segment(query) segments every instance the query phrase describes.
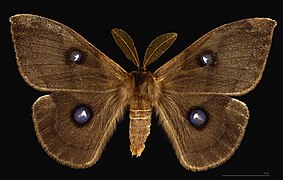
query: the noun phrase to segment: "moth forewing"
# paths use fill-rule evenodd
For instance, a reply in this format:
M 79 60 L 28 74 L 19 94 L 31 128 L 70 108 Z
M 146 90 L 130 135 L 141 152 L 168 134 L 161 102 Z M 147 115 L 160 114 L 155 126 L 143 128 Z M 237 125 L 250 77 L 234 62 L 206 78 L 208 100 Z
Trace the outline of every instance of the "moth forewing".
M 126 77 L 128 73 L 116 63 L 86 40 L 80 35 L 70 28 L 60 23 L 50 19 L 30 14 L 19 14 L 14 16 L 10 17 L 12 39 L 14 46 L 19 71 L 26 82 L 33 87 L 42 91 L 55 91 L 99 92 L 103 92 L 117 82 Z M 77 59 L 76 57 L 81 57 Z
M 192 93 L 219 94 L 237 96 L 245 94 L 252 90 L 257 84 L 262 76 L 271 45 L 272 41 L 273 32 L 276 25 L 276 21 L 266 18 L 252 18 L 241 20 L 226 24 L 212 30 L 197 40 L 183 51 L 154 72 L 158 79 L 163 81 L 163 83 L 172 84 L 172 90 L 184 93 L 188 92 Z M 207 55 L 211 56 L 210 64 L 203 63 L 202 61 Z

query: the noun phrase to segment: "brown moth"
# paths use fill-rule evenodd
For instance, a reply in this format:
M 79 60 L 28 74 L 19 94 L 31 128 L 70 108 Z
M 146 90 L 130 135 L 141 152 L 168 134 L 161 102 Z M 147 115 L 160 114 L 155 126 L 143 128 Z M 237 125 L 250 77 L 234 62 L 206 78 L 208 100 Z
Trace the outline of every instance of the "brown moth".
M 135 71 L 128 73 L 117 64 L 74 31 L 66 26 L 55 21 L 35 15 L 22 14 L 10 17 L 12 37 L 15 49 L 19 71 L 28 84 L 36 89 L 53 93 L 41 97 L 35 102 L 32 108 L 34 125 L 37 136 L 44 150 L 53 158 L 60 163 L 74 168 L 86 168 L 95 164 L 99 158 L 106 144 L 124 113 L 129 107 L 130 123 L 129 137 L 130 141 L 130 150 L 133 156 L 140 156 L 144 149 L 146 140 L 150 132 L 151 114 L 155 111 L 172 144 L 180 163 L 187 169 L 194 171 L 201 171 L 216 167 L 230 158 L 238 147 L 243 137 L 249 118 L 248 108 L 244 103 L 229 96 L 239 96 L 247 93 L 255 87 L 261 78 L 271 45 L 273 31 L 276 25 L 276 21 L 266 18 L 258 18 L 244 19 L 223 25 L 207 33 L 183 51 L 153 73 L 146 70 L 147 66 L 155 61 L 170 47 L 177 37 L 175 33 L 164 34 L 153 40 L 146 51 L 142 65 L 132 39 L 127 33 L 120 29 L 113 29 L 112 34 L 116 42 L 126 56 L 130 60 L 139 68 Z

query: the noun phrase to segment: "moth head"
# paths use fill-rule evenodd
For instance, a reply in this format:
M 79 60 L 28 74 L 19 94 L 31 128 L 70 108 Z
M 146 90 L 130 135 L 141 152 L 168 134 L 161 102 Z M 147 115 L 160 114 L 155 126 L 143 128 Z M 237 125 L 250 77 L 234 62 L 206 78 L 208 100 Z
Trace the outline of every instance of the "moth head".
M 138 68 L 140 70 L 146 70 L 146 67 L 150 64 L 156 61 L 169 47 L 173 44 L 177 37 L 177 33 L 166 33 L 159 36 L 154 39 L 149 45 L 145 53 L 142 66 L 140 61 L 133 41 L 131 37 L 124 31 L 120 29 L 116 28 L 111 31 L 111 32 L 114 39 L 117 44 L 123 52 L 127 58 L 133 62 Z

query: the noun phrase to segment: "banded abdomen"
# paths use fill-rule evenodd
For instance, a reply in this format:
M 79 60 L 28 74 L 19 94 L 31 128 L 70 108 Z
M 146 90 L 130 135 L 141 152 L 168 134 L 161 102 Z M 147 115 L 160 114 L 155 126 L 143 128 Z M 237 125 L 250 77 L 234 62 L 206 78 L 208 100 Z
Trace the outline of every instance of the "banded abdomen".
M 145 147 L 145 143 L 148 136 L 150 132 L 151 119 L 152 109 L 151 104 L 143 99 L 141 99 L 135 98 L 134 100 L 130 102 L 130 115 L 129 113 L 130 119 L 129 135 L 130 141 L 130 149 L 133 156 L 135 156 L 139 157 L 143 151 Z

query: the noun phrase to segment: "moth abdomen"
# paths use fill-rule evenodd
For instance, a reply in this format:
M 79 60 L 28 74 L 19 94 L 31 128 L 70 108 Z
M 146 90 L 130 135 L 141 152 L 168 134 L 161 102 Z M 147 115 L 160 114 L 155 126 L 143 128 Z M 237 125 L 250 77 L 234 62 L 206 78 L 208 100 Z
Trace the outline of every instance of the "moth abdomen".
M 130 149 L 133 156 L 139 157 L 143 151 L 145 147 L 145 143 L 150 131 L 151 120 L 152 108 L 149 104 L 145 103 L 138 103 L 141 101 L 132 101 L 130 104 L 130 111 L 129 115 L 130 119 L 129 136 L 130 142 Z

